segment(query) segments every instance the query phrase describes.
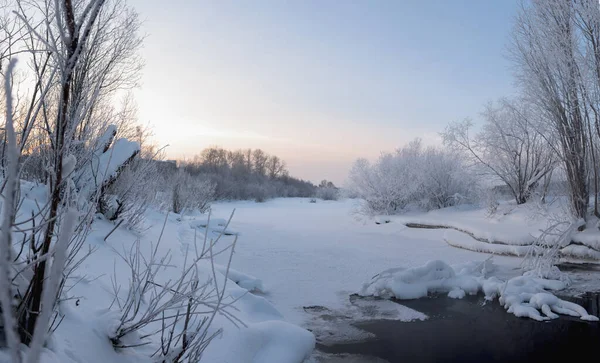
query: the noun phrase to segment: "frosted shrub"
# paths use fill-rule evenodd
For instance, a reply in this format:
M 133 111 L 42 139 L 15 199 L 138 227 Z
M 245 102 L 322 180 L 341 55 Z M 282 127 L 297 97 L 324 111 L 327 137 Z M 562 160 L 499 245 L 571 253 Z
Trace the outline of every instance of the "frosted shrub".
M 487 188 L 482 191 L 481 196 L 481 204 L 486 210 L 487 216 L 490 217 L 496 214 L 499 206 L 499 197 L 497 192 L 492 188 Z
M 137 158 L 131 164 L 126 166 L 115 181 L 108 189 L 106 194 L 100 202 L 104 204 L 103 208 L 105 216 L 110 220 L 122 219 L 131 228 L 135 230 L 142 227 L 144 220 L 144 215 L 149 206 L 153 204 L 156 198 L 156 193 L 158 186 L 157 178 L 156 177 L 158 172 L 154 160 Z
M 424 151 L 420 157 L 422 159 L 421 176 L 422 187 L 420 189 L 425 196 L 421 201 L 421 206 L 426 210 L 443 208 L 464 203 L 471 199 L 473 194 L 472 190 L 476 182 L 473 176 L 469 173 L 465 171 L 465 165 L 462 158 L 456 153 L 450 152 L 435 148 L 429 148 Z
M 324 200 L 338 200 L 339 198 L 339 192 L 337 188 L 333 187 L 321 187 L 317 189 L 316 196 L 321 199 Z
M 349 177 L 349 187 L 351 191 L 364 201 L 363 209 L 360 213 L 373 215 L 380 214 L 395 214 L 400 213 L 410 206 L 416 206 L 427 210 L 447 207 L 473 200 L 476 183 L 460 155 L 453 152 L 435 148 L 423 148 L 419 139 L 393 153 L 383 154 L 373 165 L 364 159 L 357 160 L 351 170 Z
M 171 208 L 174 213 L 182 213 L 188 210 L 197 210 L 204 214 L 210 207 L 210 203 L 215 200 L 215 184 L 201 176 L 193 177 L 183 169 L 179 169 L 170 182 L 172 187 L 171 196 Z
M 560 272 L 556 266 L 560 259 L 560 250 L 571 242 L 573 236 L 579 228 L 585 225 L 584 221 L 581 219 L 573 221 L 565 220 L 556 222 L 544 230 L 531 247 L 530 251 L 525 257 L 523 263 L 523 268 L 528 271 L 528 274 L 540 278 L 563 280 L 567 277 Z

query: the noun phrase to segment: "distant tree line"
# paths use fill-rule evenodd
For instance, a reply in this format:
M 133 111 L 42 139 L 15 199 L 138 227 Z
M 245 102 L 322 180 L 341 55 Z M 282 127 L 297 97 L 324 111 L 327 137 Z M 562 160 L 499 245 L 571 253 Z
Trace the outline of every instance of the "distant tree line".
M 214 185 L 214 199 L 249 200 L 263 201 L 270 198 L 281 197 L 309 197 L 315 195 L 316 187 L 310 182 L 290 176 L 285 163 L 279 156 L 271 155 L 260 149 L 228 150 L 214 146 L 205 149 L 198 155 L 189 160 L 181 162 L 181 166 L 186 173 L 199 182 L 208 181 Z

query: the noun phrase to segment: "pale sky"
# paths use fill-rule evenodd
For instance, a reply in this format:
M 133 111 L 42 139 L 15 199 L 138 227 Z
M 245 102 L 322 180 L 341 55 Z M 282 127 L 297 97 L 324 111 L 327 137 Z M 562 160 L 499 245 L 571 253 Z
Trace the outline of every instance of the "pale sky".
M 148 35 L 142 53 L 146 63 L 141 88 L 135 91 L 141 120 L 153 125 L 158 143 L 171 145 L 166 152 L 170 158 L 192 157 L 210 144 L 230 148 L 261 148 L 286 160 L 292 175 L 316 182 L 324 178 L 342 184 L 353 161 L 360 157 L 375 159 L 381 151 L 390 151 L 419 136 L 429 144 L 439 142 L 438 134 L 448 122 L 478 115 L 484 103 L 512 93 L 510 64 L 504 56 L 517 0 L 390 0 L 319 0 L 312 1 L 222 0 L 129 0 L 145 20 L 142 31 Z

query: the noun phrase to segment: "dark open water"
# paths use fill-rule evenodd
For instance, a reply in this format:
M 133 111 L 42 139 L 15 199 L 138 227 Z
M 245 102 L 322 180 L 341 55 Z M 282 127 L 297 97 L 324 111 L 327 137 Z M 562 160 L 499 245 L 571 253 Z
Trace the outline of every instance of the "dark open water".
M 356 324 L 356 326 L 374 334 L 376 338 L 369 341 L 328 346 L 318 345 L 318 349 L 324 352 L 336 354 L 347 353 L 381 358 L 391 363 L 400 362 L 552 362 L 562 361 L 577 362 L 600 362 L 600 323 L 591 323 L 568 317 L 563 317 L 547 322 L 538 322 L 508 314 L 496 301 L 483 304 L 484 300 L 482 296 L 472 296 L 459 300 L 442 296 L 401 302 L 404 305 L 427 314 L 429 319 L 425 321 L 405 322 L 382 320 Z

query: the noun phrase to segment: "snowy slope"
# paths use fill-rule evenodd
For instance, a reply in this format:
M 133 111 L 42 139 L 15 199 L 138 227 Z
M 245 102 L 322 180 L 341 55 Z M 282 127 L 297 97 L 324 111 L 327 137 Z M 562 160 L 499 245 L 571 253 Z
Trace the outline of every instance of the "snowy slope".
M 423 213 L 413 213 L 406 215 L 390 217 L 395 221 L 405 224 L 416 224 L 451 228 L 469 233 L 475 238 L 484 242 L 496 244 L 505 244 L 523 246 L 532 244 L 539 235 L 541 230 L 546 228 L 548 220 L 540 216 L 536 217 L 529 205 L 516 206 L 509 203 L 501 204 L 498 212 L 490 216 L 484 208 L 469 206 L 450 207 Z
M 546 229 L 555 223 L 552 219 L 563 213 L 563 206 L 559 203 L 541 207 L 533 204 L 516 205 L 512 202 L 504 202 L 495 214 L 491 215 L 483 208 L 475 206 L 468 206 L 450 207 L 423 213 L 414 212 L 399 216 L 383 216 L 378 218 L 389 222 L 400 223 L 412 228 L 423 228 L 446 229 L 444 240 L 452 246 L 480 252 L 504 255 L 525 256 L 530 247 L 542 233 Z M 561 249 L 561 256 L 566 260 L 574 262 L 600 262 L 600 230 L 597 223 L 592 220 L 584 231 L 574 233 L 570 244 Z
M 108 239 L 103 240 L 115 225 L 99 216 L 93 224 L 82 253 L 95 249 L 67 283 L 65 290 L 69 298 L 60 304 L 60 311 L 64 318 L 43 353 L 42 362 L 87 363 L 127 363 L 148 362 L 158 343 L 128 348 L 115 349 L 108 338 L 118 324 L 119 312 L 113 301 L 115 286 L 119 287 L 119 297 L 127 292 L 130 271 L 118 254 L 126 255 L 139 239 L 142 253 L 147 256 L 158 240 L 165 217 L 164 212 L 152 211 L 146 214 L 148 229 L 142 233 L 135 233 L 122 227 L 118 228 Z M 237 363 L 301 363 L 314 349 L 315 339 L 312 333 L 288 322 L 273 304 L 263 297 L 250 293 L 264 290 L 260 280 L 237 270 L 231 270 L 225 291 L 225 303 L 234 303 L 227 311 L 234 317 L 233 321 L 222 314 L 216 316 L 209 332 L 213 332 L 222 327 L 223 333 L 212 342 L 204 353 L 203 361 Z M 178 215 L 170 214 L 166 220 L 162 241 L 158 248 L 158 255 L 171 255 L 169 262 L 160 273 L 158 282 L 177 278 L 179 269 L 184 265 L 185 252 L 193 246 L 194 236 L 202 236 L 206 232 L 210 236 L 217 236 L 223 228 L 222 221 L 215 219 L 214 228 L 206 229 L 205 216 L 183 218 Z M 20 216 L 24 219 L 35 206 L 46 197 L 44 187 L 23 182 L 23 195 L 25 199 Z M 219 285 L 224 286 L 226 267 L 217 265 L 215 268 Z M 206 273 L 199 278 L 211 278 L 209 262 L 199 261 L 198 268 Z M 0 362 L 9 362 L 9 357 L 0 350 Z M 160 327 L 159 322 L 149 326 L 142 332 L 147 332 Z

